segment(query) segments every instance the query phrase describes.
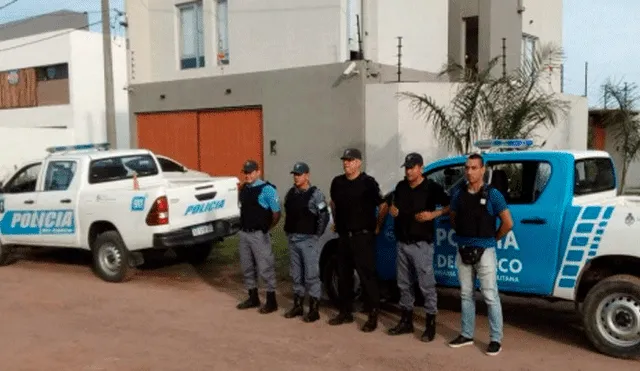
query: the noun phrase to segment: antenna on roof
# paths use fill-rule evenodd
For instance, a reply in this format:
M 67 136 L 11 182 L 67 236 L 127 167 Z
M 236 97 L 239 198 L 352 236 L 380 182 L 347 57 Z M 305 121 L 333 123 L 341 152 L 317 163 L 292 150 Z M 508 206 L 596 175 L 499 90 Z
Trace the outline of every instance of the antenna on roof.
M 107 150 L 111 147 L 109 143 L 105 142 L 106 143 L 96 143 L 82 144 L 66 146 L 62 146 L 50 147 L 46 148 L 46 151 L 50 153 L 63 152 L 77 150 L 88 150 L 92 149 L 103 150 Z
M 504 151 L 523 150 L 527 149 L 534 145 L 533 139 L 486 139 L 482 140 L 479 140 L 474 143 L 474 146 L 479 148 L 483 152 L 490 150 Z

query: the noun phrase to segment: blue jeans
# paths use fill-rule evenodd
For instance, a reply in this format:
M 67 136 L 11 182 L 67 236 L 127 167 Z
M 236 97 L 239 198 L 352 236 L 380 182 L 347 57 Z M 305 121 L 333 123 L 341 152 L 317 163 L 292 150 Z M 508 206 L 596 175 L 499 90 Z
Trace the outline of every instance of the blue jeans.
M 487 248 L 484 252 L 479 262 L 472 266 L 463 264 L 459 253 L 457 254 L 456 263 L 458 270 L 458 278 L 460 283 L 462 312 L 461 315 L 461 335 L 467 338 L 473 338 L 475 326 L 475 312 L 474 285 L 476 276 L 480 283 L 480 287 L 486 304 L 488 308 L 488 315 L 490 327 L 490 341 L 502 342 L 503 332 L 503 321 L 501 304 L 497 284 L 497 261 L 495 248 Z

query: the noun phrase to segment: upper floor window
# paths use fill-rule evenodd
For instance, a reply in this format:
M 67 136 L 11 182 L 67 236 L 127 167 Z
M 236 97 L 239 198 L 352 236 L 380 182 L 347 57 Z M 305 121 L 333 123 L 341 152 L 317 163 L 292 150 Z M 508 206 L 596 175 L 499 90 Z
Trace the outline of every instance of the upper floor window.
M 229 54 L 229 46 L 228 23 L 228 0 L 216 0 L 216 12 L 217 34 L 217 61 L 218 65 L 228 65 L 230 61 Z
M 181 69 L 201 68 L 205 66 L 203 21 L 202 0 L 185 4 L 178 6 L 180 25 L 180 63 Z
M 525 33 L 522 37 L 522 64 L 526 66 L 526 65 L 531 66 L 534 60 L 536 52 L 536 46 L 538 38 L 534 36 Z
M 600 192 L 614 190 L 616 185 L 615 183 L 614 168 L 612 161 L 608 158 L 590 158 L 575 161 L 574 188 L 574 195 L 583 195 Z

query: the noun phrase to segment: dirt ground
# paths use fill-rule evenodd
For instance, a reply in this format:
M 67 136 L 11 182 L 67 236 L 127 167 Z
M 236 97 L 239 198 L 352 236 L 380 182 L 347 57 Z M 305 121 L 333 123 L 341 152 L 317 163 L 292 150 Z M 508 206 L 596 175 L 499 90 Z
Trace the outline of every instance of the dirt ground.
M 130 282 L 110 285 L 91 274 L 86 255 L 64 254 L 39 253 L 0 269 L 0 277 L 4 293 L 0 306 L 0 357 L 2 370 L 239 370 L 428 370 L 546 370 L 550 369 L 585 370 L 639 370 L 640 361 L 625 361 L 606 357 L 593 351 L 584 337 L 570 306 L 529 300 L 504 299 L 505 337 L 503 352 L 495 358 L 483 354 L 488 336 L 486 316 L 480 303 L 476 347 L 449 349 L 445 342 L 455 336 L 459 325 L 459 300 L 454 291 L 441 291 L 437 338 L 434 342 L 425 345 L 416 339 L 424 328 L 418 323 L 415 336 L 390 337 L 383 332 L 398 319 L 397 310 L 385 311 L 379 330 L 369 334 L 362 333 L 357 328 L 366 318 L 360 313 L 356 324 L 333 327 L 326 324 L 328 316 L 336 312 L 325 307 L 320 321 L 309 325 L 298 319 L 283 319 L 282 312 L 291 303 L 287 297 L 280 296 L 280 311 L 263 316 L 254 310 L 238 311 L 234 306 L 244 295 L 235 270 L 216 266 L 214 262 L 198 268 L 185 264 L 158 267 L 153 264 L 137 272 Z M 288 297 L 288 284 L 283 283 L 281 290 Z

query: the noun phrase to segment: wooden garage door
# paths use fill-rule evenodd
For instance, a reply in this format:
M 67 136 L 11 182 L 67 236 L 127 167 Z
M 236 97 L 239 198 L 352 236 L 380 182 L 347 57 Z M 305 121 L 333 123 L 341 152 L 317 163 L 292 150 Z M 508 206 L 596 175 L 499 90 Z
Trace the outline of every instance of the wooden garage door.
M 138 147 L 149 149 L 155 153 L 164 155 L 172 158 L 190 168 L 195 169 L 199 169 L 198 144 L 198 114 L 195 112 L 171 112 L 167 113 L 159 113 L 137 114 Z
M 199 139 L 200 165 L 201 170 L 215 176 L 241 176 L 241 169 L 243 162 L 250 158 L 256 160 L 263 170 L 263 147 L 262 114 L 261 108 L 254 109 L 243 109 L 223 110 L 200 113 L 199 122 L 200 141 Z

